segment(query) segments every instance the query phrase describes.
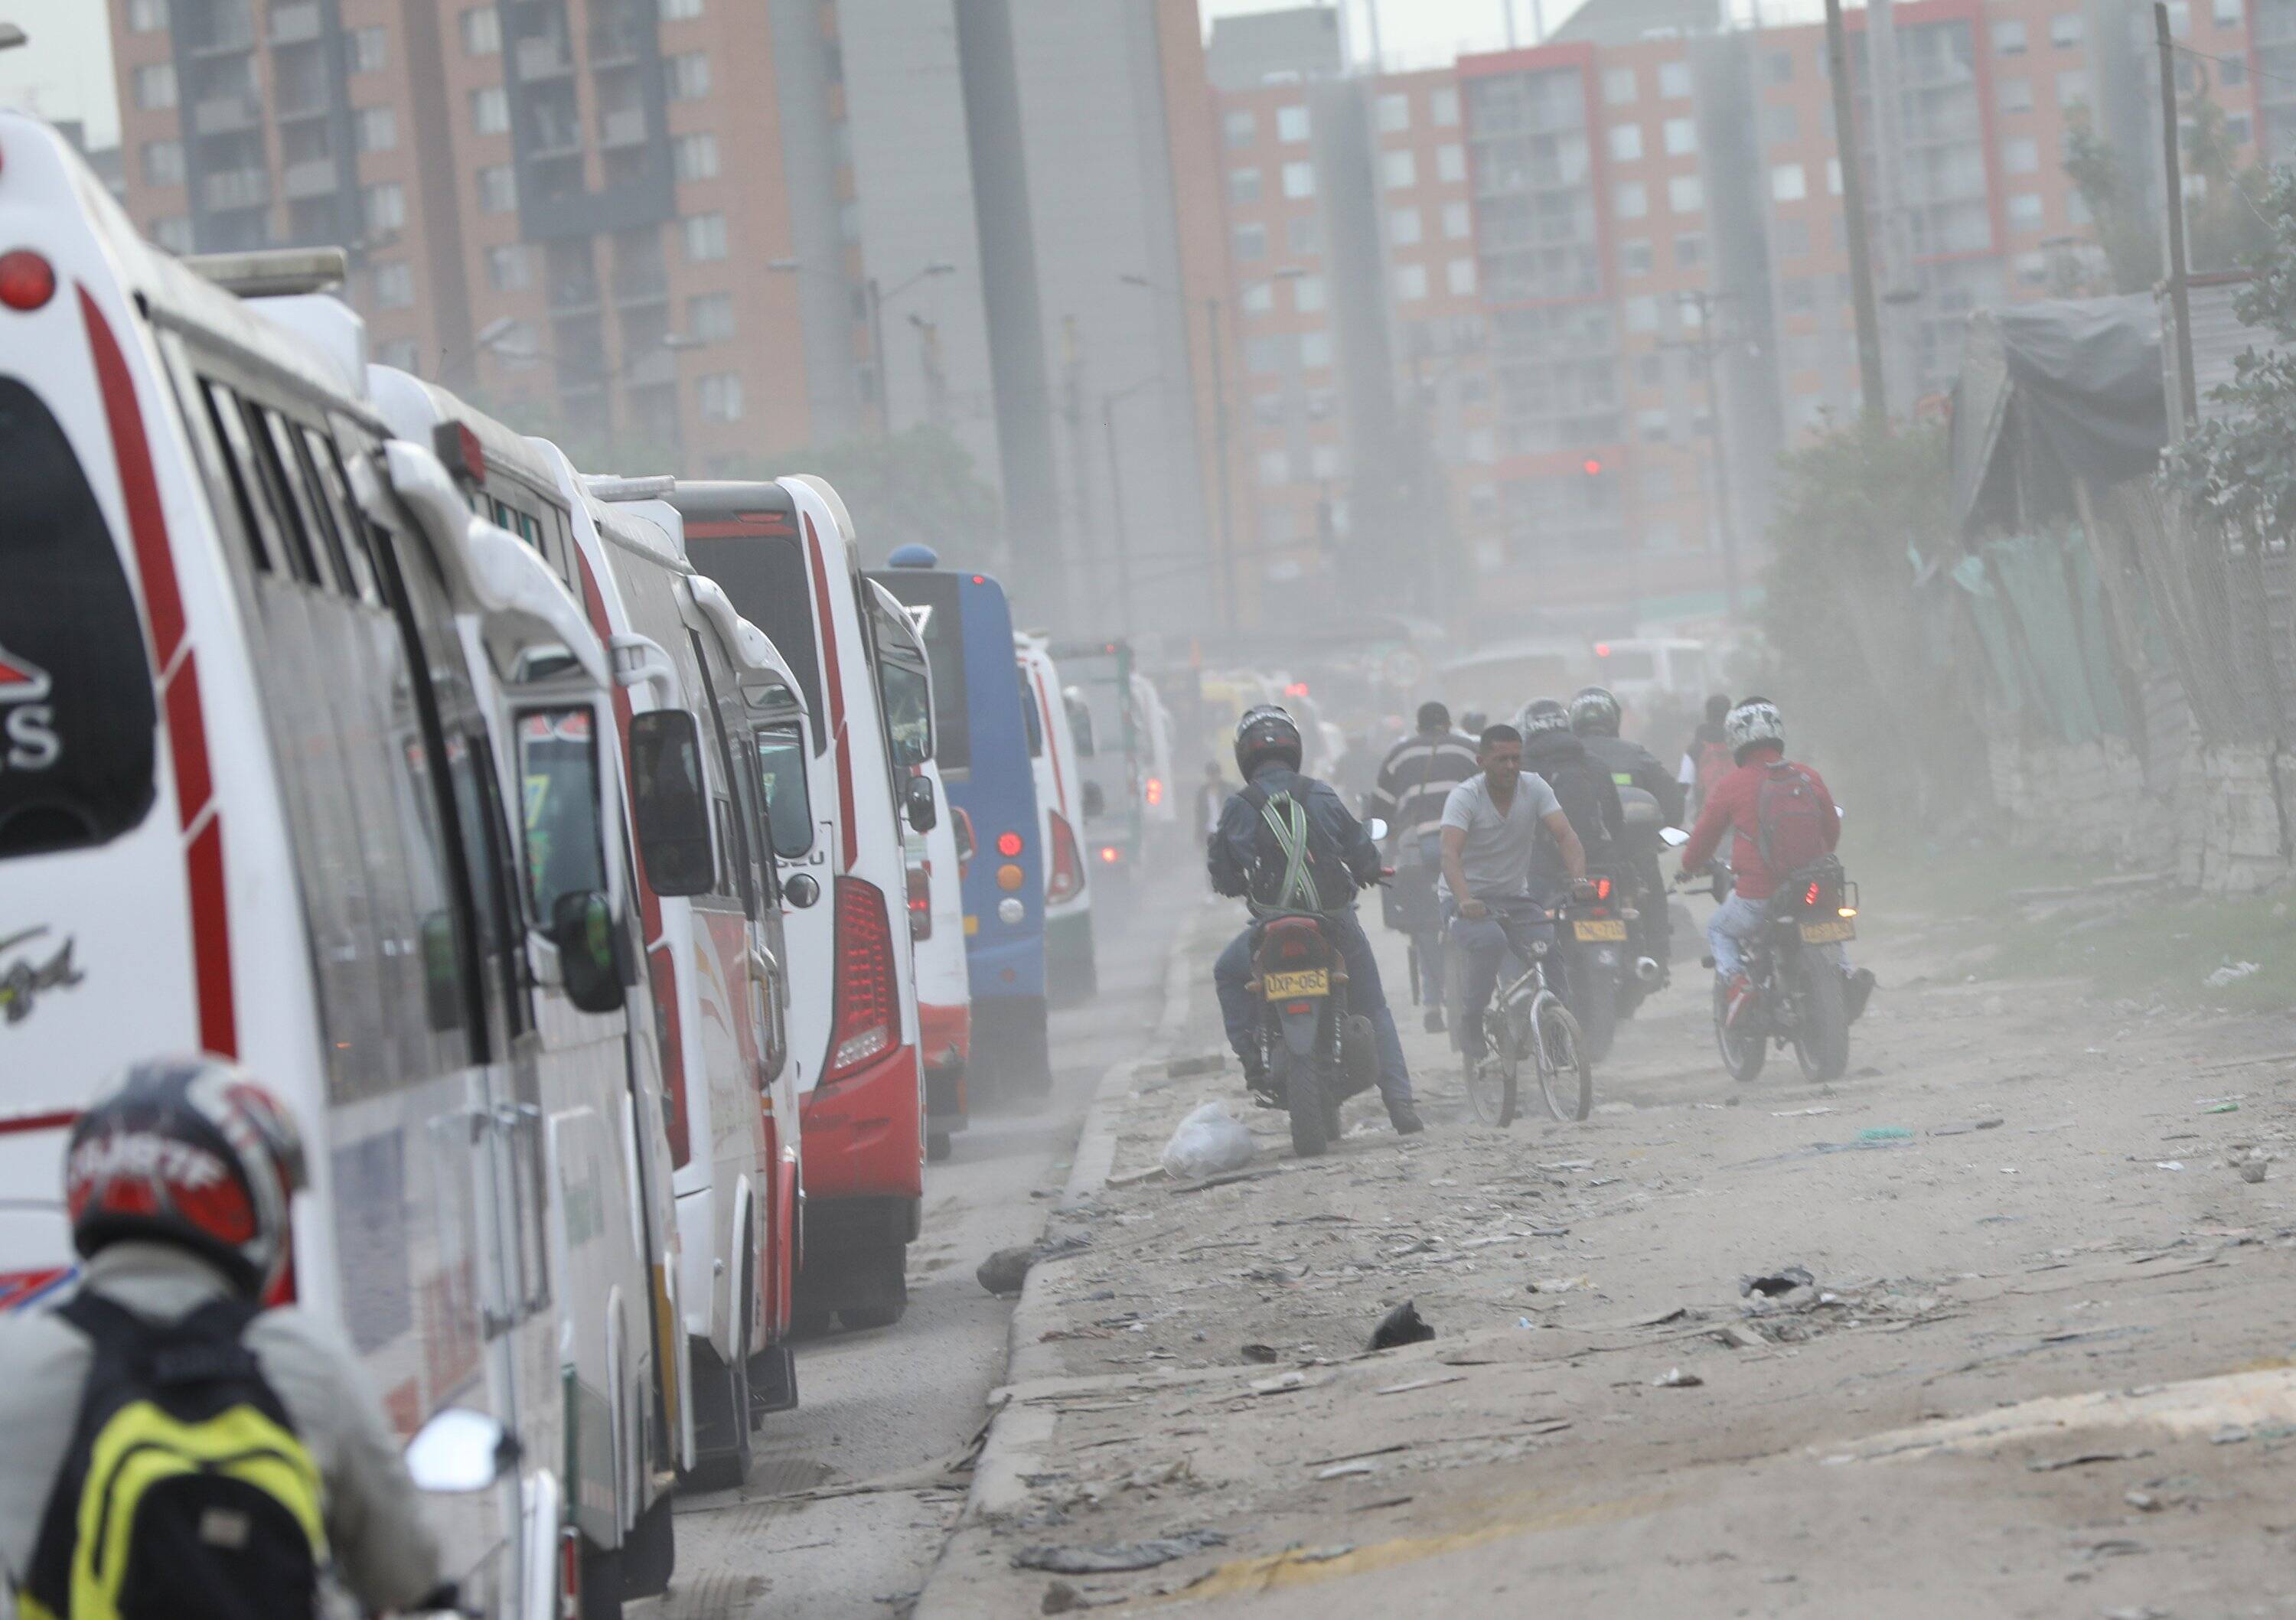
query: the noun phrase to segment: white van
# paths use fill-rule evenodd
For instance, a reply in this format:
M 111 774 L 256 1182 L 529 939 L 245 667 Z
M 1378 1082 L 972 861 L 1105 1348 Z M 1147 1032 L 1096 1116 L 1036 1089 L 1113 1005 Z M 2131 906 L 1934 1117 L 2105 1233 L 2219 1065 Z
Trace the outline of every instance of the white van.
M 1046 877 L 1045 944 L 1047 999 L 1054 1005 L 1073 1004 L 1096 994 L 1097 979 L 1092 916 L 1092 896 L 1078 830 L 1084 825 L 1083 782 L 1070 716 L 1058 670 L 1044 636 L 1016 631 L 1015 650 L 1036 781 Z
M 0 913 L 12 920 L 1 949 L 0 1294 L 20 1303 L 52 1293 L 71 1260 L 59 1182 L 62 1134 L 92 1091 L 132 1060 L 200 1049 L 245 1063 L 291 1108 L 310 1145 L 314 1192 L 296 1207 L 291 1290 L 300 1304 L 340 1323 L 403 1434 L 449 1405 L 487 1411 L 521 1443 L 498 1483 L 435 1513 L 453 1577 L 484 1612 L 537 1619 L 561 1612 L 563 1444 L 546 1155 L 519 992 L 531 967 L 515 830 L 502 802 L 489 702 L 558 716 L 603 704 L 610 670 L 568 597 L 511 537 L 471 515 L 427 449 L 395 441 L 318 353 L 146 244 L 57 134 L 36 119 L 0 112 L 0 241 L 24 243 L 0 298 L 0 530 L 10 535 L 0 627 Z M 606 951 L 557 951 L 558 987 L 603 1002 L 621 987 Z M 490 668 L 474 672 L 463 626 L 473 627 Z
M 906 1309 L 906 1247 L 920 1231 L 925 1134 L 914 959 L 901 916 L 906 884 L 901 822 L 904 808 L 880 692 L 876 628 L 864 605 L 857 540 L 843 503 L 821 479 L 795 475 L 769 482 L 681 482 L 666 497 L 683 517 L 687 556 L 724 587 L 737 611 L 763 628 L 794 671 L 816 724 L 804 771 L 776 769 L 773 783 L 772 820 L 791 836 L 775 851 L 785 874 L 810 876 L 831 904 L 785 914 L 790 945 L 791 1035 L 804 1102 L 805 1267 L 800 1280 L 800 1330 L 819 1330 L 834 1312 L 848 1328 L 890 1326 Z

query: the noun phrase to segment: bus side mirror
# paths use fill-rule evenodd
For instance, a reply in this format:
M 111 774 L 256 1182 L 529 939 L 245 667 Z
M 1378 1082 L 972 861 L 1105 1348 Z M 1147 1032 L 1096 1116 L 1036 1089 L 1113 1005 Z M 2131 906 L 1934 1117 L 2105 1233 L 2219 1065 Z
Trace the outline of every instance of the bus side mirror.
M 594 1014 L 612 1012 L 624 1005 L 623 936 L 605 895 L 591 890 L 561 895 L 554 904 L 550 937 L 557 950 L 567 996 L 579 1010 Z
M 912 828 L 920 834 L 932 831 L 938 822 L 937 802 L 932 784 L 929 778 L 920 774 L 910 777 L 905 794 L 905 805 L 907 821 Z
M 658 894 L 673 897 L 709 892 L 716 878 L 709 802 L 705 787 L 698 726 L 691 711 L 665 708 L 633 716 L 629 727 L 635 822 L 645 874 Z

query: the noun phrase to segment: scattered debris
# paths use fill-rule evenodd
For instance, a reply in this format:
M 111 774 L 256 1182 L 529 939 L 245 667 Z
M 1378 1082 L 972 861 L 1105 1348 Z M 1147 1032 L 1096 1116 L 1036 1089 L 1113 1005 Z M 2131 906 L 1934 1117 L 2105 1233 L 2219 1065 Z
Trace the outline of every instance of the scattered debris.
M 2240 1103 L 2236 1100 L 2226 1100 L 2211 1104 L 2202 1109 L 2203 1114 L 2220 1115 L 2239 1112 Z
M 1397 1442 L 1373 1448 L 1309 1460 L 1305 1466 L 1316 1468 L 1395 1453 L 1407 1449 L 1407 1443 Z
M 1932 1127 L 1927 1133 L 1934 1137 L 1954 1136 L 1999 1128 L 2005 1122 L 1998 1117 L 1973 1121 Z
M 1133 1571 L 1153 1567 L 1226 1543 L 1227 1538 L 1219 1532 L 1200 1526 L 1168 1536 L 1136 1542 L 1080 1547 L 1027 1546 L 1013 1556 L 1014 1567 L 1037 1569 L 1057 1574 L 1079 1575 Z
M 2129 1460 L 2152 1455 L 2149 1447 L 2127 1450 L 2087 1452 L 2059 1458 L 2030 1460 L 2027 1464 L 2028 1470 L 2038 1473 L 2055 1471 L 2097 1463 Z
M 1773 1111 L 1771 1117 L 1783 1118 L 1827 1115 L 1836 1110 L 1830 1106 L 1821 1105 L 1795 1109 Z
M 1692 1313 L 1686 1305 L 1678 1305 L 1634 1320 L 1626 1325 L 1635 1327 L 1648 1327 L 1664 1325 L 1687 1320 Z
M 1436 1337 L 1435 1330 L 1417 1313 L 1414 1300 L 1406 1300 L 1382 1319 L 1371 1338 L 1367 1348 L 1373 1352 L 1431 1340 Z
M 1268 1379 L 1255 1380 L 1249 1387 L 1250 1393 L 1256 1395 L 1281 1394 L 1295 1391 L 1307 1386 L 1304 1372 L 1294 1370 Z
M 1358 1504 L 1347 1510 L 1353 1512 L 1368 1511 L 1406 1505 L 1416 1499 L 1412 1495 L 1402 1495 L 1365 1503 Z
M 1744 1323 L 1731 1323 L 1718 1329 L 1711 1337 L 1726 1346 L 1740 1348 L 1767 1348 L 1771 1342 L 1754 1328 Z
M 2251 1184 L 2262 1182 L 2266 1179 L 2267 1168 L 2266 1163 L 2260 1159 L 2250 1159 L 2240 1164 L 2236 1168 L 2243 1181 Z
M 1678 1366 L 1652 1380 L 1652 1387 L 1666 1388 L 1684 1388 L 1702 1387 L 1704 1379 L 1693 1372 L 1687 1372 Z
M 1910 1139 L 1914 1133 L 1907 1128 L 1891 1125 L 1866 1127 L 1858 1132 L 1857 1141 L 1897 1141 Z
M 2251 1432 L 2247 1428 L 2235 1424 L 2226 1424 L 2210 1435 L 2211 1444 L 2221 1445 L 2243 1444 L 2251 1438 Z
M 1142 1170 L 1110 1176 L 1104 1184 L 1111 1188 L 1120 1188 L 1137 1184 L 1149 1181 L 1167 1177 L 1167 1173 L 1160 1164 Z
M 2226 962 L 2205 976 L 2203 983 L 2210 987 L 2222 988 L 2261 971 L 2261 964 L 2249 960 Z
M 2133 1488 L 2124 1493 L 2124 1502 L 2141 1512 L 2158 1512 L 2165 1505 L 2159 1496 L 2146 1490 Z
M 1376 1465 L 1371 1461 L 1359 1460 L 1333 1465 L 1318 1470 L 1316 1476 L 1317 1481 L 1370 1475 L 1377 1471 Z
M 1257 1150 L 1250 1128 L 1224 1101 L 1215 1100 L 1200 1105 L 1181 1121 L 1161 1155 L 1161 1167 L 1176 1180 L 1196 1181 L 1242 1168 L 1250 1162 Z
M 994 1295 L 1004 1296 L 1020 1293 L 1029 1271 L 1037 1264 L 1082 1252 L 1092 1246 L 1088 1239 L 1070 1233 L 1058 1238 L 1048 1237 L 1033 1245 L 995 1250 L 976 1270 L 976 1279 L 983 1289 Z
M 2185 1167 L 2181 1161 L 2172 1160 L 2154 1161 L 2154 1167 L 2173 1172 L 2181 1172 Z
M 1049 1616 L 1069 1613 L 1088 1606 L 1076 1587 L 1064 1581 L 1055 1580 L 1048 1584 L 1039 1606 L 1039 1613 Z
M 1782 1267 L 1771 1273 L 1741 1278 L 1739 1286 L 1742 1298 L 1759 1292 L 1766 1297 L 1774 1297 L 1789 1293 L 1798 1288 L 1815 1288 L 1815 1276 L 1807 1269 L 1799 1265 Z
M 1375 1388 L 1372 1393 L 1375 1395 L 1395 1395 L 1438 1386 L 1464 1381 L 1465 1374 L 1455 1374 L 1450 1376 L 1429 1377 Z
M 1272 1363 L 1280 1359 L 1280 1353 L 1273 1346 L 1255 1342 L 1243 1345 L 1240 1351 L 1245 1362 L 1261 1363 Z
M 1354 1543 L 1345 1543 L 1300 1550 L 1292 1555 L 1294 1561 L 1303 1563 L 1318 1563 L 1331 1561 L 1346 1556 L 1355 1550 Z
M 1536 1294 L 1552 1294 L 1579 1290 L 1591 1291 L 1594 1287 L 1590 1275 L 1582 1273 L 1572 1276 L 1537 1279 L 1527 1284 L 1527 1291 Z

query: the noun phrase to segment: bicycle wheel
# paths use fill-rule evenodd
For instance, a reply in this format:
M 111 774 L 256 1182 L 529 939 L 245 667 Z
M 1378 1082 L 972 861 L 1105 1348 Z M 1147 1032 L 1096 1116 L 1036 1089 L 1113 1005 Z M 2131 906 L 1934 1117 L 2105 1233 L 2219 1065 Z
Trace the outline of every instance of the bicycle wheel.
M 1472 1112 L 1480 1123 L 1501 1129 L 1512 1125 L 1518 1109 L 1518 1079 L 1523 1046 L 1517 1035 L 1513 1009 L 1503 1000 L 1485 1016 L 1485 1035 L 1491 1060 L 1486 1063 L 1471 1058 L 1465 1061 L 1465 1087 Z
M 1538 1076 L 1543 1098 L 1552 1117 L 1558 1120 L 1585 1120 L 1592 1109 L 1592 1068 L 1578 1022 L 1560 1000 L 1550 995 L 1542 999 L 1536 1010 Z

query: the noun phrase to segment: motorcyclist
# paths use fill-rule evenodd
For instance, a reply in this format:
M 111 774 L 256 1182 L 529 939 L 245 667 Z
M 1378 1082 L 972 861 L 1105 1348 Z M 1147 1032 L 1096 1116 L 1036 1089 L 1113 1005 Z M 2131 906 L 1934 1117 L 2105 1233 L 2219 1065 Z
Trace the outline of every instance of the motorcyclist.
M 1638 789 L 1654 798 L 1662 825 L 1680 825 L 1685 791 L 1645 747 L 1620 737 L 1621 707 L 1613 693 L 1600 685 L 1589 685 L 1575 694 L 1569 709 L 1571 728 L 1596 764 L 1610 773 L 1618 789 Z M 1620 853 L 1630 865 L 1639 915 L 1636 927 L 1640 953 L 1665 969 L 1669 955 L 1668 899 L 1654 830 L 1638 837 L 1629 830 Z
M 1449 711 L 1442 702 L 1431 700 L 1419 706 L 1416 734 L 1398 741 L 1386 754 L 1366 807 L 1367 814 L 1387 820 L 1390 829 L 1389 847 L 1398 874 L 1390 893 L 1390 926 L 1409 933 L 1419 973 L 1425 1029 L 1437 1033 L 1444 1028 L 1445 961 L 1444 927 L 1432 889 L 1439 871 L 1439 822 L 1450 790 L 1479 770 L 1474 743 L 1452 729 Z
M 1381 875 L 1382 857 L 1374 841 L 1330 785 L 1301 774 L 1302 740 L 1296 721 L 1281 707 L 1263 704 L 1248 709 L 1237 723 L 1234 752 L 1240 774 L 1267 794 L 1288 794 L 1300 804 L 1337 849 L 1358 886 L 1374 883 Z M 1351 906 L 1324 914 L 1324 924 L 1347 962 L 1350 1007 L 1371 1020 L 1378 1049 L 1378 1086 L 1397 1133 L 1409 1135 L 1424 1129 L 1414 1104 L 1398 1033 L 1383 994 L 1376 957 Z M 1215 986 L 1228 1040 L 1243 1065 L 1247 1087 L 1265 1095 L 1268 1084 L 1259 1042 L 1259 1010 L 1248 987 L 1252 970 L 1252 928 L 1247 927 L 1221 953 L 1214 966 Z M 1215 890 L 1231 897 L 1245 897 L 1261 819 L 1252 802 L 1241 793 L 1229 797 L 1208 846 L 1208 870 Z
M 1572 731 L 1569 711 L 1557 700 L 1541 698 L 1527 704 L 1516 725 L 1522 737 L 1522 768 L 1543 778 L 1554 791 L 1584 851 L 1580 872 L 1567 872 L 1554 839 L 1543 839 L 1532 881 L 1532 894 L 1549 907 L 1560 900 L 1568 880 L 1609 862 L 1625 822 L 1616 784 Z
M 1730 896 L 1718 906 L 1707 929 L 1718 983 L 1725 992 L 1724 1027 L 1735 1027 L 1752 1010 L 1758 999 L 1743 965 L 1743 942 L 1762 927 L 1769 900 L 1784 873 L 1771 871 L 1765 858 L 1759 818 L 1763 781 L 1770 767 L 1785 759 L 1784 722 L 1776 706 L 1763 697 L 1748 697 L 1730 709 L 1724 725 L 1735 767 L 1715 785 L 1680 856 L 1683 875 L 1696 875 L 1715 857 L 1725 834 L 1734 834 L 1730 861 L 1734 884 Z M 1846 1005 L 1853 1020 L 1862 1013 L 1875 981 L 1871 970 L 1851 968 L 1845 946 L 1838 944 L 1816 947 L 1828 953 L 1845 977 Z M 1824 840 L 1829 850 L 1839 842 L 1839 818 L 1829 792 L 1813 768 L 1797 764 L 1792 767 L 1814 784 L 1823 806 Z
M 368 1611 L 451 1606 L 454 1594 L 440 1588 L 439 1547 L 421 1512 L 398 1444 L 352 1349 L 318 1319 L 291 1305 L 263 1308 L 288 1271 L 291 1197 L 307 1185 L 302 1145 L 289 1113 L 242 1070 L 213 1058 L 164 1058 L 131 1066 L 78 1117 L 66 1147 L 65 1187 L 75 1248 L 86 1264 L 74 1293 L 54 1309 L 0 1316 L 0 1556 L 20 1615 L 65 1616 L 93 1612 L 85 1549 L 76 1548 L 88 1457 L 82 1401 L 106 1355 L 166 1357 L 153 1339 L 207 1321 L 252 1356 L 254 1383 L 266 1387 L 315 1472 L 327 1567 Z M 306 1563 L 299 1589 L 223 1593 L 226 1612 L 299 1617 L 316 1615 L 323 1600 Z M 186 1557 L 172 1543 L 148 1555 L 167 1561 L 168 1579 L 238 1578 L 244 1566 Z M 292 1580 L 292 1565 L 254 1561 L 273 1580 Z

